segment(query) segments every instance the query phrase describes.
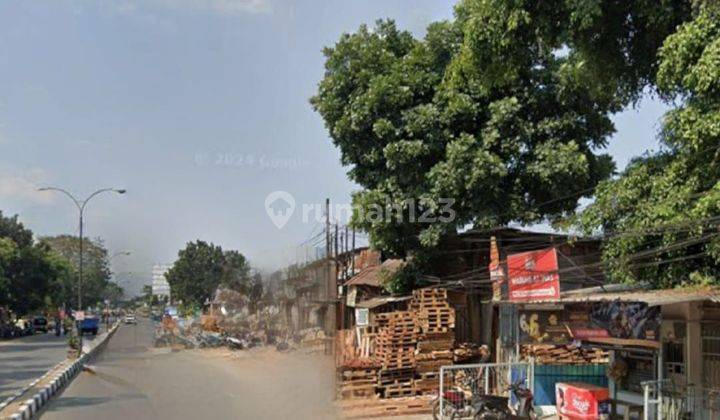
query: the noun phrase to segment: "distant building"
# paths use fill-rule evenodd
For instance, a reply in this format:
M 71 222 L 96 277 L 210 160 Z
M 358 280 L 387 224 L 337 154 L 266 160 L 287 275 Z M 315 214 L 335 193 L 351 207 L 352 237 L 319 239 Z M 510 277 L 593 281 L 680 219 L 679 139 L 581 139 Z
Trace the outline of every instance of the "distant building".
M 170 287 L 168 281 L 167 283 L 166 274 L 172 266 L 171 264 L 154 264 L 152 272 L 152 294 L 159 297 L 162 296 L 170 297 Z

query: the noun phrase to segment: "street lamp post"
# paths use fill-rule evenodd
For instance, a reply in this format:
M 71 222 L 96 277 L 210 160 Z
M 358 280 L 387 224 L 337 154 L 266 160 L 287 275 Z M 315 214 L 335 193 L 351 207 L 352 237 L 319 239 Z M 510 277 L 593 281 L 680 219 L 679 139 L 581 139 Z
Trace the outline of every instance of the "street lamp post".
M 91 194 L 84 200 L 79 200 L 66 190 L 55 187 L 45 187 L 37 189 L 40 191 L 54 191 L 62 193 L 69 197 L 75 204 L 79 212 L 79 238 L 80 242 L 79 255 L 79 271 L 78 294 L 77 300 L 78 310 L 82 310 L 82 296 L 83 274 L 83 227 L 84 211 L 87 204 L 92 198 L 104 192 L 114 192 L 119 194 L 123 194 L 127 191 L 123 189 L 106 188 L 97 190 Z

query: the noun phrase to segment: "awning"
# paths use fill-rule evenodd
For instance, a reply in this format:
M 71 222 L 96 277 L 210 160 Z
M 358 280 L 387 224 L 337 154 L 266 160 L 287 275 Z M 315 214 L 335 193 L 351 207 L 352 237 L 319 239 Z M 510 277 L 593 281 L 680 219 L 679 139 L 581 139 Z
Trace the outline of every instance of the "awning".
M 379 297 L 373 298 L 357 303 L 355 307 L 358 308 L 365 308 L 370 309 L 391 303 L 407 301 L 413 297 L 411 296 L 401 296 L 397 297 L 393 296 L 386 296 L 384 297 Z
M 720 288 L 713 287 L 667 289 L 647 290 L 625 285 L 609 285 L 604 287 L 594 287 L 563 292 L 559 299 L 536 301 L 503 301 L 503 303 L 530 304 L 557 304 L 612 301 L 644 302 L 651 306 L 659 306 L 679 303 L 705 301 L 720 303 Z

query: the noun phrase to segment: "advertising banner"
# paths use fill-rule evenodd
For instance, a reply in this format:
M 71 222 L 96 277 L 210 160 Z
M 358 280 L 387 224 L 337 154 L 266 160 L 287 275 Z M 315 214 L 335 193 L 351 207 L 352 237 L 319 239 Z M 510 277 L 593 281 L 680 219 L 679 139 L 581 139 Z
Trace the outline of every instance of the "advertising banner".
M 650 307 L 646 303 L 637 302 L 609 301 L 607 302 L 575 303 L 565 304 L 564 310 L 539 310 L 519 309 L 519 318 L 520 342 L 526 344 L 568 344 L 575 340 L 606 341 L 630 340 L 641 346 L 643 341 L 652 342 L 658 342 L 660 335 L 661 311 L 659 306 Z
M 594 385 L 582 383 L 556 383 L 556 402 L 557 413 L 565 418 L 572 419 L 598 420 L 601 416 L 609 414 L 609 405 L 607 402 L 609 398 L 609 393 L 607 388 L 599 387 Z
M 557 254 L 555 247 L 541 250 L 514 254 L 507 256 L 509 301 L 532 301 L 552 299 L 559 299 L 560 293 Z
M 493 296 L 492 301 L 500 301 L 502 298 L 502 286 L 505 279 L 503 268 L 500 264 L 499 252 L 495 236 L 491 236 L 490 262 L 489 267 L 490 278 L 492 286 Z

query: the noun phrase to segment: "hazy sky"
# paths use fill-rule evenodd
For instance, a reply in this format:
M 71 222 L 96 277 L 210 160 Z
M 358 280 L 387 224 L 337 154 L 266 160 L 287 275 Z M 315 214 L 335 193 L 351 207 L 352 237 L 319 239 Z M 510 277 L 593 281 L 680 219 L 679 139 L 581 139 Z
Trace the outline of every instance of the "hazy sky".
M 307 103 L 323 73 L 322 47 L 332 44 L 341 34 L 382 17 L 396 18 L 399 26 L 420 35 L 428 22 L 451 17 L 453 2 L 392 0 L 127 0 L 123 1 L 61 0 L 34 1 L 6 0 L 0 2 L 0 211 L 15 214 L 39 236 L 77 232 L 76 210 L 68 198 L 33 191 L 39 185 L 61 186 L 83 197 L 100 187 L 127 187 L 127 196 L 101 195 L 88 205 L 86 234 L 104 237 L 111 252 L 130 250 L 134 255 L 115 259 L 113 267 L 120 278 L 132 278 L 136 288 L 149 279 L 152 262 L 171 262 L 185 242 L 199 238 L 244 252 L 258 267 L 267 268 L 292 259 L 299 253 L 293 248 L 319 227 L 301 221 L 301 203 L 348 202 L 350 192 L 357 188 L 347 180 L 336 149 L 330 143 L 321 119 Z M 618 132 L 609 149 L 622 169 L 629 158 L 657 145 L 655 137 L 664 106 L 648 99 L 639 108 L 616 116 Z M 284 229 L 277 229 L 265 213 L 265 196 L 279 189 L 294 195 L 298 208 Z

